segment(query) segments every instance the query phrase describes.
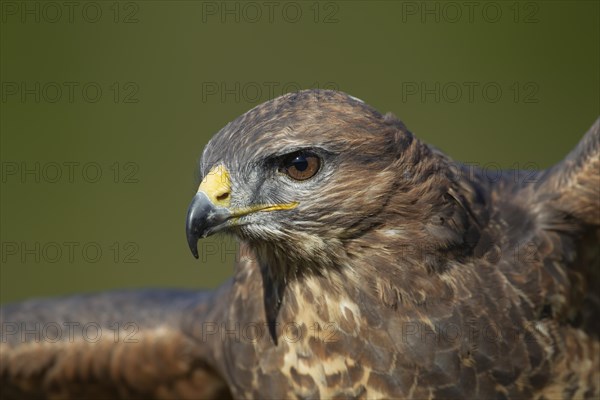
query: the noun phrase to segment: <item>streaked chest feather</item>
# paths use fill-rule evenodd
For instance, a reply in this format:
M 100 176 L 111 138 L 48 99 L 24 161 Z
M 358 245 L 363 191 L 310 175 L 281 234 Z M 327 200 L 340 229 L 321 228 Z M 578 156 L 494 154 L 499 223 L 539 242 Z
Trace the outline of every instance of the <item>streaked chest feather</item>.
M 365 326 L 360 306 L 346 294 L 317 290 L 315 281 L 307 279 L 303 284 L 291 287 L 289 292 L 294 300 L 290 301 L 282 312 L 279 321 L 279 341 L 278 346 L 266 349 L 255 346 L 258 355 L 270 359 L 281 357 L 282 362 L 281 371 L 288 384 L 286 392 L 293 397 L 309 397 L 330 398 L 334 397 L 359 398 L 368 392 L 369 398 L 385 397 L 385 393 L 370 387 L 373 367 L 363 356 L 373 352 L 360 329 Z M 273 357 L 272 352 L 278 353 L 278 357 Z M 390 362 L 389 369 L 394 369 Z

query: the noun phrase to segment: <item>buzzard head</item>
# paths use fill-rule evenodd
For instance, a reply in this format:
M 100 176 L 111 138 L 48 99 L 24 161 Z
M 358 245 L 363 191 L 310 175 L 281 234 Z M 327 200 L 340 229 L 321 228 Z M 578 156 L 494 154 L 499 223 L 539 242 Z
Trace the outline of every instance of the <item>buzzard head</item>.
M 285 274 L 319 270 L 346 265 L 351 257 L 349 243 L 354 243 L 354 250 L 363 246 L 378 246 L 392 238 L 377 237 L 376 232 L 393 234 L 394 247 L 403 240 L 412 243 L 432 243 L 432 237 L 444 250 L 463 237 L 455 232 L 461 229 L 464 221 L 457 217 L 457 204 L 450 196 L 452 183 L 447 166 L 452 164 L 444 156 L 415 139 L 399 120 L 390 114 L 384 115 L 354 97 L 336 91 L 308 90 L 286 95 L 258 106 L 227 125 L 211 139 L 204 151 L 201 163 L 202 182 L 188 210 L 187 223 L 187 238 L 192 251 L 197 258 L 197 240 L 217 232 L 232 233 L 252 246 L 261 264 Z

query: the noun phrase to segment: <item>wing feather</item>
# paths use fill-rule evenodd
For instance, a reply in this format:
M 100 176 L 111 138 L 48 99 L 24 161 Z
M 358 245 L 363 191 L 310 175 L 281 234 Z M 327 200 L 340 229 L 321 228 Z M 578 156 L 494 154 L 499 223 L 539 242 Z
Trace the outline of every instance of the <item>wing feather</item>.
M 91 295 L 84 295 L 52 300 L 33 300 L 1 308 L 2 335 L 0 345 L 0 379 L 3 399 L 19 398 L 162 398 L 226 398 L 230 395 L 224 379 L 219 375 L 219 345 L 210 341 L 211 336 L 202 335 L 202 324 L 207 321 L 218 322 L 224 306 L 227 287 L 218 292 L 198 292 L 175 290 L 148 290 L 113 292 Z
M 538 201 L 546 204 L 550 208 L 549 219 L 566 215 L 573 216 L 585 224 L 600 226 L 600 118 L 598 118 L 576 147 L 571 151 L 563 161 L 546 171 L 540 178 L 537 196 Z

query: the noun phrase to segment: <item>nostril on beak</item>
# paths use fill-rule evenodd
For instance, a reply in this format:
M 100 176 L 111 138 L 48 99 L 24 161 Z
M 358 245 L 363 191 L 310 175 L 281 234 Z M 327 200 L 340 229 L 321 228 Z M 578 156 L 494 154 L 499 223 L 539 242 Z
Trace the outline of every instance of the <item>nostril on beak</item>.
M 215 197 L 219 201 L 223 201 L 229 198 L 229 192 L 226 192 L 221 194 Z

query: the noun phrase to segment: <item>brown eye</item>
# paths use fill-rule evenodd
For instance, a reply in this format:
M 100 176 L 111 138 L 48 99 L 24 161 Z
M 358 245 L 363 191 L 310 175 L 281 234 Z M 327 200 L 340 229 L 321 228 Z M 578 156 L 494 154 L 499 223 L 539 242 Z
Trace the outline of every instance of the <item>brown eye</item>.
M 283 164 L 281 169 L 290 177 L 296 180 L 302 181 L 313 177 L 318 171 L 320 167 L 320 160 L 316 155 L 303 153 L 295 153 L 284 159 Z

